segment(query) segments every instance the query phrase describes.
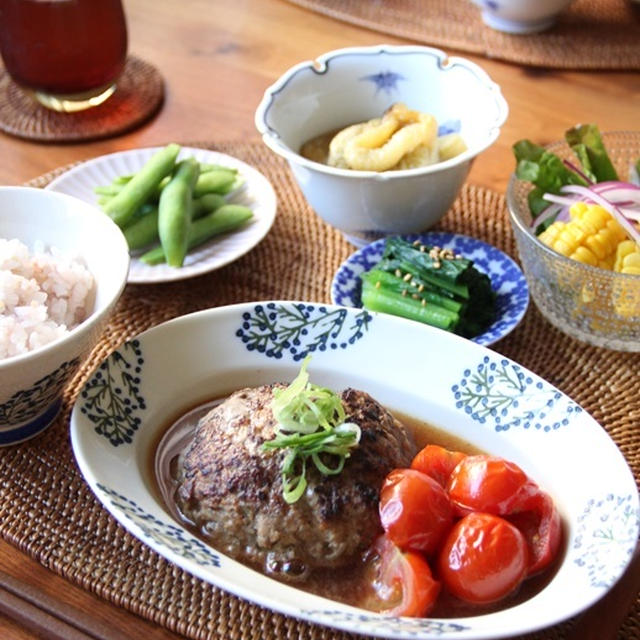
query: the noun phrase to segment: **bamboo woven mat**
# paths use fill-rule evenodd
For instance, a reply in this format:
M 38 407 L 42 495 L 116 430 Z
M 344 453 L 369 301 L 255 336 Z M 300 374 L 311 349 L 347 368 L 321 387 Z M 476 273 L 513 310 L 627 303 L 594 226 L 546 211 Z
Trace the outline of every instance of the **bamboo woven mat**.
M 273 183 L 278 199 L 278 213 L 272 230 L 256 248 L 237 261 L 217 271 L 183 282 L 127 287 L 100 342 L 66 390 L 63 411 L 54 424 L 36 440 L 0 450 L 0 536 L 53 571 L 113 603 L 193 640 L 357 640 L 356 636 L 285 617 L 229 595 L 172 565 L 126 532 L 101 506 L 81 477 L 71 450 L 68 429 L 69 412 L 80 388 L 96 365 L 114 348 L 145 329 L 181 314 L 219 305 L 269 299 L 303 299 L 328 303 L 332 277 L 340 262 L 354 250 L 340 234 L 320 221 L 307 206 L 285 163 L 257 141 L 203 146 L 230 154 L 256 167 Z M 518 329 L 494 346 L 496 350 L 538 373 L 576 400 L 598 420 L 617 443 L 640 481 L 640 402 L 635 384 L 640 366 L 640 354 L 615 353 L 578 343 L 550 326 L 532 305 Z M 502 194 L 467 184 L 439 228 L 475 236 L 515 256 L 515 246 Z M 640 599 L 622 626 L 618 640 L 640 640 Z M 563 640 L 571 627 L 571 621 L 531 636 L 527 640 Z M 62 169 L 31 181 L 30 186 L 43 187 Z
M 523 65 L 563 69 L 601 69 L 640 70 L 640 5 L 630 0 L 577 0 L 561 14 L 554 27 L 540 33 L 524 35 L 506 34 L 487 27 L 482 21 L 479 8 L 468 0 L 288 0 L 294 4 L 340 20 L 386 34 L 408 39 L 420 43 L 477 54 Z

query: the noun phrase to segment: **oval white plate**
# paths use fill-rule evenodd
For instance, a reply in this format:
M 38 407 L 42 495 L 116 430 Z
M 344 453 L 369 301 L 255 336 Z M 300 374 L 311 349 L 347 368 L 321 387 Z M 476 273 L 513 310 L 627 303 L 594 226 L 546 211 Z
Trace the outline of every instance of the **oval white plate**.
M 147 265 L 132 255 L 128 283 L 155 283 L 190 278 L 223 267 L 248 252 L 262 240 L 273 224 L 277 210 L 275 193 L 269 181 L 253 167 L 227 154 L 194 147 L 182 147 L 178 159 L 192 156 L 201 162 L 219 164 L 236 168 L 245 180 L 244 186 L 228 197 L 229 202 L 245 205 L 253 210 L 254 218 L 242 229 L 213 239 L 190 252 L 181 268 L 175 268 L 164 264 L 152 266 Z M 119 152 L 97 157 L 74 167 L 53 180 L 46 188 L 52 190 L 72 195 L 98 207 L 97 198 L 93 187 L 109 184 L 115 177 L 137 172 L 160 147 L 149 147 Z
M 402 235 L 409 241 L 419 240 L 423 244 L 451 249 L 456 254 L 460 254 L 472 260 L 477 268 L 488 275 L 493 289 L 497 295 L 496 299 L 497 315 L 496 320 L 481 334 L 472 338 L 474 342 L 487 346 L 504 337 L 514 329 L 522 319 L 528 307 L 530 297 L 526 279 L 517 264 L 507 255 L 493 246 L 471 237 L 447 232 L 429 232 L 421 234 Z M 385 240 L 381 239 L 367 245 L 350 256 L 340 265 L 334 277 L 331 288 L 331 299 L 334 304 L 362 308 L 360 274 L 371 269 L 381 259 L 384 248 Z
M 412 321 L 351 308 L 296 302 L 273 301 L 216 308 L 173 319 L 127 342 L 98 366 L 79 394 L 71 415 L 71 441 L 79 467 L 95 495 L 123 526 L 165 558 L 202 579 L 249 600 L 285 614 L 361 634 L 398 639 L 496 639 L 521 634 L 554 624 L 579 613 L 606 593 L 627 567 L 639 533 L 638 489 L 626 461 L 606 432 L 576 403 L 536 375 L 495 352 L 457 336 Z M 365 390 L 387 407 L 428 421 L 480 448 L 515 461 L 555 498 L 565 523 L 566 547 L 564 560 L 548 586 L 530 600 L 501 612 L 460 619 L 431 619 L 389 618 L 299 591 L 248 568 L 201 542 L 174 519 L 156 494 L 148 460 L 168 423 L 189 409 L 242 387 L 293 379 L 305 354 L 314 354 L 308 369 L 313 382 L 339 390 L 349 386 Z

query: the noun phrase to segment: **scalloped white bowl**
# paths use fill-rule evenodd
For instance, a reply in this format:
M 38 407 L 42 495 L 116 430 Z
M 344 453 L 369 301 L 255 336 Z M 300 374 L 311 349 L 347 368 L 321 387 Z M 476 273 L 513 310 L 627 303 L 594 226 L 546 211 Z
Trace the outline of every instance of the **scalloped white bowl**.
M 265 93 L 255 115 L 255 124 L 267 146 L 287 160 L 297 182 L 310 205 L 323 220 L 341 231 L 353 244 L 360 246 L 388 234 L 420 232 L 434 225 L 447 211 L 459 193 L 475 157 L 495 142 L 509 110 L 499 88 L 481 67 L 466 59 L 447 55 L 441 50 L 420 46 L 384 46 L 346 48 L 326 53 L 315 60 L 303 62 L 286 71 Z M 379 172 L 339 169 L 308 160 L 298 153 L 302 144 L 318 135 L 379 116 L 394 102 L 404 102 L 408 107 L 434 115 L 439 124 L 458 130 L 468 146 L 468 151 L 447 161 L 417 169 Z
M 61 398 L 64 388 L 95 344 L 125 286 L 129 265 L 129 253 L 124 235 L 111 219 L 96 208 L 74 197 L 45 190 L 26 187 L 0 187 L 0 237 L 19 240 L 33 251 L 35 242 L 42 242 L 46 248 L 54 247 L 72 256 L 80 256 L 95 279 L 95 293 L 93 308 L 88 318 L 62 337 L 33 351 L 0 360 L 0 445 L 14 444 L 35 436 L 41 432 L 52 422 L 61 406 Z

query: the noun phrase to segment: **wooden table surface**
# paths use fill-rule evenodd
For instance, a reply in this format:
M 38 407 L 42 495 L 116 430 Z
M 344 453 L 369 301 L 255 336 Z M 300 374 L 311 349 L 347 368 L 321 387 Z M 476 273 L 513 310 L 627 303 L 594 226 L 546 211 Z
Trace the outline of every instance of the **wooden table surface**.
M 264 91 L 284 70 L 299 62 L 343 46 L 409 43 L 402 40 L 341 23 L 295 6 L 281 0 L 153 0 L 123 0 L 129 28 L 129 51 L 155 65 L 164 77 L 166 94 L 164 105 L 156 117 L 133 132 L 107 140 L 78 144 L 45 144 L 29 142 L 0 133 L 0 185 L 20 184 L 63 165 L 115 151 L 176 141 L 222 141 L 257 137 L 253 121 L 254 111 Z M 567 128 L 579 122 L 595 122 L 604 130 L 640 128 L 640 72 L 573 72 L 527 68 L 461 53 L 481 65 L 501 87 L 511 111 L 497 142 L 474 162 L 468 181 L 503 192 L 514 164 L 510 145 L 525 136 L 542 144 L 561 138 Z M 179 637 L 86 592 L 44 568 L 5 542 L 0 541 L 0 569 L 39 587 L 64 601 L 90 612 L 131 638 L 152 637 L 160 640 Z M 25 640 L 38 637 L 28 630 L 0 616 L 0 639 Z

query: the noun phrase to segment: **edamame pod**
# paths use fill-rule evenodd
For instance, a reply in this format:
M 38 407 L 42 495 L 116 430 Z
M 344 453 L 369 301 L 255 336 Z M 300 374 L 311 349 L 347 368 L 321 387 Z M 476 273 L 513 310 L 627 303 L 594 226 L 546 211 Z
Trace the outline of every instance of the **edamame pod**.
M 187 250 L 189 229 L 191 222 L 191 204 L 193 189 L 199 174 L 199 165 L 193 157 L 179 162 L 171 179 L 161 192 L 158 209 L 158 231 L 162 248 L 168 264 L 177 267 L 182 266 Z
M 208 193 L 214 193 L 225 194 L 229 192 L 236 179 L 236 171 L 229 169 L 213 169 L 200 175 L 194 189 L 194 196 L 199 197 Z
M 254 216 L 250 208 L 240 205 L 226 204 L 215 211 L 192 223 L 189 229 L 188 249 L 190 250 L 207 241 L 217 235 L 236 230 Z M 140 260 L 151 266 L 165 262 L 165 255 L 162 246 L 152 249 L 140 256 Z
M 180 149 L 178 144 L 172 143 L 157 152 L 148 160 L 140 171 L 133 176 L 131 180 L 124 185 L 121 191 L 105 204 L 104 210 L 119 226 L 124 227 L 134 214 L 137 209 L 146 203 L 165 176 L 169 175 L 173 169 Z
M 158 206 L 154 205 L 145 205 L 143 209 L 148 207 L 148 211 L 133 222 L 126 226 L 123 232 L 128 244 L 130 250 L 135 251 L 143 248 L 159 240 L 158 224 Z M 207 194 L 200 198 L 192 200 L 191 207 L 191 219 L 195 220 L 215 210 L 225 204 L 225 198 L 218 194 Z
M 152 205 L 150 211 L 122 230 L 130 250 L 138 250 L 158 240 L 158 218 L 159 214 L 157 206 Z

